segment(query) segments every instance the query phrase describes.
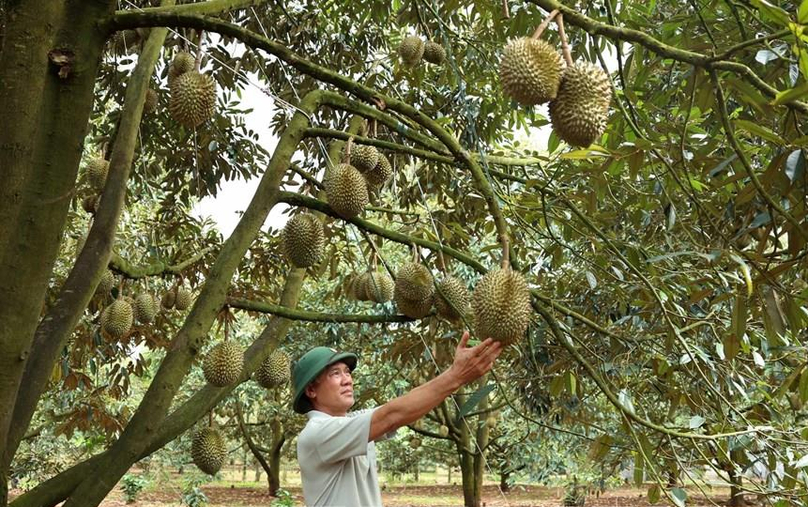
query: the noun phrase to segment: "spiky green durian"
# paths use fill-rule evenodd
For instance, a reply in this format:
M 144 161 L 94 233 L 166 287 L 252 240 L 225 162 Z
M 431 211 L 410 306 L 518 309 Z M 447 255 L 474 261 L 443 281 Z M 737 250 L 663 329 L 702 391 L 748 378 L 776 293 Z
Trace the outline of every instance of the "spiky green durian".
M 509 41 L 503 52 L 499 70 L 501 83 L 505 93 L 521 104 L 528 105 L 543 104 L 555 98 L 558 91 L 563 69 L 561 57 L 557 50 L 544 40 L 525 37 Z
M 89 160 L 86 167 L 86 174 L 87 180 L 91 187 L 97 191 L 102 191 L 104 187 L 108 172 L 109 162 L 101 157 L 96 157 Z
M 340 164 L 331 170 L 325 180 L 325 190 L 329 204 L 336 213 L 342 217 L 348 219 L 355 217 L 361 213 L 369 202 L 367 185 L 363 176 L 356 168 L 348 164 Z
M 599 66 L 586 62 L 579 62 L 565 69 L 556 98 L 548 105 L 552 126 L 558 137 L 573 146 L 588 147 L 602 135 L 605 129 L 611 97 L 611 90 L 609 78 Z
M 434 300 L 434 296 L 430 296 L 423 300 L 411 300 L 403 297 L 398 289 L 398 285 L 394 291 L 394 295 L 396 306 L 401 313 L 413 319 L 420 319 L 429 315 L 432 310 Z
M 96 194 L 91 195 L 87 196 L 82 200 L 82 207 L 86 212 L 91 214 L 95 214 L 98 208 L 100 201 L 100 195 Z
M 227 452 L 225 440 L 221 433 L 213 428 L 207 427 L 199 430 L 195 435 L 192 441 L 191 453 L 194 464 L 203 472 L 212 475 L 216 474 L 220 469 L 226 457 Z
M 230 341 L 226 341 L 218 344 L 209 351 L 203 363 L 203 370 L 204 376 L 207 382 L 215 386 L 222 387 L 229 385 L 237 381 L 241 374 L 244 361 L 243 357 L 244 351 L 237 343 Z
M 102 312 L 101 319 L 101 325 L 105 332 L 116 338 L 123 337 L 131 328 L 133 321 L 133 310 L 131 304 L 123 299 L 117 299 Z
M 396 276 L 395 286 L 396 294 L 400 293 L 401 297 L 414 302 L 425 301 L 433 295 L 434 291 L 434 285 L 432 275 L 428 268 L 417 262 L 410 262 L 403 265 L 399 270 Z
M 158 102 L 158 97 L 157 92 L 153 89 L 149 88 L 146 92 L 143 109 L 143 112 L 147 114 L 154 112 L 157 108 Z
M 192 296 L 189 290 L 182 286 L 178 286 L 176 290 L 176 296 L 174 302 L 174 306 L 176 309 L 181 311 L 187 309 L 191 305 L 192 301 Z
M 435 302 L 437 313 L 448 320 L 453 321 L 459 320 L 467 311 L 470 301 L 470 294 L 464 282 L 452 276 L 445 276 L 438 284 L 438 290 L 436 292 Z
M 211 76 L 194 71 L 189 71 L 175 78 L 171 84 L 171 95 L 169 105 L 169 113 L 180 124 L 190 128 L 196 127 L 208 120 L 213 116 L 216 99 L 216 83 Z
M 317 264 L 322 256 L 325 244 L 325 238 L 322 224 L 318 218 L 309 213 L 301 213 L 292 217 L 285 226 L 282 232 L 282 239 L 283 249 L 287 258 L 297 267 L 304 268 Z
M 420 37 L 413 35 L 404 38 L 399 47 L 399 54 L 404 64 L 408 66 L 415 66 L 420 62 L 423 56 L 425 48 L 424 42 Z
M 389 275 L 383 271 L 366 273 L 362 281 L 365 294 L 369 300 L 379 303 L 383 303 L 392 299 L 394 292 L 395 283 Z
M 379 157 L 379 152 L 374 146 L 364 145 L 354 145 L 351 150 L 350 157 L 350 164 L 354 166 L 359 171 L 363 173 L 373 169 L 377 165 Z
M 530 295 L 526 280 L 522 274 L 508 268 L 493 270 L 487 273 L 478 283 L 473 293 L 472 302 L 475 315 L 475 326 L 477 336 L 482 340 L 490 337 L 506 345 L 515 342 L 523 337 L 529 323 L 531 314 Z
M 374 168 L 363 173 L 368 186 L 370 188 L 375 190 L 381 188 L 391 177 L 393 173 L 393 169 L 391 164 L 387 157 L 383 153 L 378 153 L 378 161 L 374 167 Z
M 144 324 L 152 322 L 158 310 L 158 303 L 153 295 L 148 293 L 142 293 L 137 295 L 134 302 L 134 317 L 137 322 Z
M 173 84 L 173 80 L 181 75 L 194 70 L 195 66 L 195 57 L 187 52 L 179 52 L 173 58 L 168 70 L 169 85 Z
M 102 295 L 107 295 L 112 289 L 115 285 L 116 280 L 114 274 L 110 270 L 106 270 L 103 274 L 97 287 L 96 293 Z
M 289 382 L 291 374 L 290 358 L 283 352 L 276 349 L 268 358 L 264 360 L 255 374 L 255 380 L 262 386 L 269 389 L 283 385 Z
M 426 41 L 424 48 L 423 59 L 428 62 L 433 64 L 438 65 L 442 64 L 446 57 L 446 52 L 443 46 L 439 44 L 432 41 Z
M 170 309 L 174 307 L 176 300 L 176 293 L 174 289 L 168 289 L 163 295 L 161 301 L 161 305 L 166 309 Z

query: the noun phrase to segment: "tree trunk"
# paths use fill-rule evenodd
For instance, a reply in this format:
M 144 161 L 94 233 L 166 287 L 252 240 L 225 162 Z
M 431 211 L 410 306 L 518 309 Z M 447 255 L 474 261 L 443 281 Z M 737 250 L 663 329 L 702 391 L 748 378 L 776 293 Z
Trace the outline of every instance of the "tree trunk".
M 255 460 L 254 461 L 254 482 L 259 482 L 261 478 L 262 472 L 262 468 L 259 463 L 257 459 Z
M 500 482 L 499 486 L 501 491 L 505 492 L 509 491 L 509 483 L 508 481 L 510 477 L 511 473 L 510 471 L 502 471 L 500 474 Z
M 732 450 L 730 453 L 730 463 L 728 463 L 726 469 L 729 475 L 730 487 L 730 497 L 728 505 L 732 507 L 742 507 L 746 505 L 742 490 L 743 478 L 742 474 L 737 472 L 736 463 L 738 463 L 740 450 Z
M 248 448 L 246 444 L 242 444 L 242 477 L 241 481 L 246 483 L 247 477 L 247 471 L 248 463 L 247 465 L 248 453 Z
M 285 437 L 283 431 L 283 426 L 278 418 L 274 418 L 271 424 L 273 438 L 269 462 L 268 480 L 269 492 L 270 496 L 276 497 L 280 488 L 280 464 L 283 445 L 285 441 Z

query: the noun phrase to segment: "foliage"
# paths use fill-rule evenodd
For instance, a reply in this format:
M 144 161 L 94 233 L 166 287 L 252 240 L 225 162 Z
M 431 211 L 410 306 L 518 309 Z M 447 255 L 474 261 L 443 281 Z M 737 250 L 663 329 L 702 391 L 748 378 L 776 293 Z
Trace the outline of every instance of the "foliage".
M 134 503 L 137 499 L 138 494 L 148 485 L 148 480 L 140 474 L 125 474 L 121 480 L 121 489 L 123 490 L 126 503 Z
M 190 507 L 204 507 L 210 502 L 207 496 L 200 487 L 204 483 L 208 480 L 197 475 L 194 475 L 184 482 L 182 491 L 181 504 Z
M 295 503 L 294 496 L 289 492 L 283 489 L 279 489 L 277 493 L 277 497 L 271 501 L 270 507 L 294 507 Z

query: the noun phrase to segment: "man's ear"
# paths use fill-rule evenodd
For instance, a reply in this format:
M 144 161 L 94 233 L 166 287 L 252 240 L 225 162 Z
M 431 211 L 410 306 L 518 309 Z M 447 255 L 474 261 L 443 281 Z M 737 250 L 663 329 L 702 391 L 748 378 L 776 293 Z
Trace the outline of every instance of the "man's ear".
M 305 395 L 311 400 L 313 400 L 316 396 L 316 392 L 312 384 L 309 384 L 306 388 L 304 392 Z

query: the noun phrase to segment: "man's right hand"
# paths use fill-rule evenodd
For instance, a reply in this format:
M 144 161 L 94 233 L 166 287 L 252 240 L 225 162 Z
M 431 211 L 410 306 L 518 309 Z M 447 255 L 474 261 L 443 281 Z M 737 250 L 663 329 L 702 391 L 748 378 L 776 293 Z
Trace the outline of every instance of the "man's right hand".
M 488 338 L 481 343 L 473 347 L 468 347 L 469 335 L 467 330 L 463 335 L 457 348 L 452 366 L 450 368 L 450 372 L 462 386 L 486 374 L 492 367 L 495 360 L 502 351 L 502 343 Z

